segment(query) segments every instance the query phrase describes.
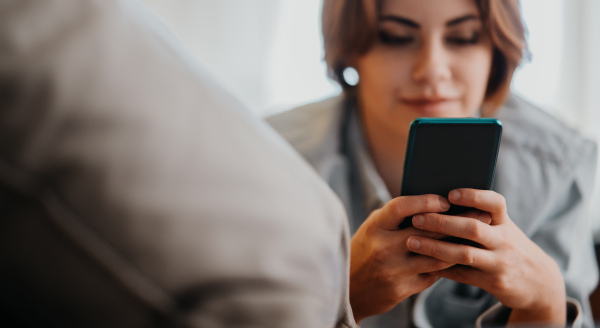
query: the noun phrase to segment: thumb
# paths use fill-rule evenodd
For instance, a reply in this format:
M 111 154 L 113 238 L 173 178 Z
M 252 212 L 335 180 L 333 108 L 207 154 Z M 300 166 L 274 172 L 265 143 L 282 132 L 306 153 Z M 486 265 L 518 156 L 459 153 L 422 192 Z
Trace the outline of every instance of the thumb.
M 428 194 L 429 195 L 407 196 L 402 196 L 395 198 L 390 201 L 376 213 L 375 224 L 382 229 L 391 230 L 398 230 L 399 226 L 404 220 L 406 218 L 421 213 L 441 213 L 447 211 L 451 204 L 444 198 L 438 195 Z

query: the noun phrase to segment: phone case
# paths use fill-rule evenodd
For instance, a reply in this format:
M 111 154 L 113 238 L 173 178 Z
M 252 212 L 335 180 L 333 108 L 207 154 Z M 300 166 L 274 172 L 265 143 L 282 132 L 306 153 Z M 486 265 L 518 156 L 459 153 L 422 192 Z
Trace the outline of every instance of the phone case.
M 492 118 L 418 118 L 411 123 L 405 159 L 401 195 L 437 194 L 446 198 L 451 190 L 459 188 L 470 188 L 491 190 L 502 132 L 502 124 L 499 120 Z M 446 214 L 456 215 L 469 209 L 453 205 Z M 411 226 L 411 220 L 405 220 L 400 227 Z

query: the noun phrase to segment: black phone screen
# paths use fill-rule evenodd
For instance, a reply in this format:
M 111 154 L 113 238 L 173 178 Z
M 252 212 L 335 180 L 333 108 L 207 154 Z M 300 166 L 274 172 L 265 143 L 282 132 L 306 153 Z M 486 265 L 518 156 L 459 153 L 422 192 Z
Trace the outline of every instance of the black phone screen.
M 470 188 L 488 190 L 492 189 L 495 167 L 501 138 L 502 128 L 501 122 L 495 119 L 483 118 L 463 118 L 459 119 L 445 118 L 422 118 L 414 121 L 411 125 L 404 166 L 401 195 L 411 195 L 434 194 L 446 197 L 451 190 L 459 188 Z M 460 214 L 468 209 L 458 206 L 452 206 L 446 214 L 453 215 Z

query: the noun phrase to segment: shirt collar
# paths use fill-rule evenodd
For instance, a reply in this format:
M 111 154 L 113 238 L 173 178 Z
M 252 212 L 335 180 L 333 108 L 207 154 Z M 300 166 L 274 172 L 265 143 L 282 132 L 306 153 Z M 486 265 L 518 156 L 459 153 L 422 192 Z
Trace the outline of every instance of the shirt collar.
M 378 172 L 373 161 L 365 136 L 356 100 L 347 102 L 349 113 L 347 123 L 346 140 L 350 157 L 353 165 L 358 177 L 358 186 L 354 185 L 353 188 L 360 188 L 361 192 L 358 201 L 362 201 L 362 212 L 367 215 L 374 210 L 382 207 L 392 199 L 383 179 Z M 477 111 L 473 117 L 481 117 L 480 111 Z
M 367 214 L 374 210 L 380 208 L 392 199 L 392 198 L 382 178 L 377 171 L 369 150 L 364 133 L 357 108 L 352 108 L 348 123 L 348 139 L 349 149 L 353 154 L 360 183 L 363 190 L 364 204 Z

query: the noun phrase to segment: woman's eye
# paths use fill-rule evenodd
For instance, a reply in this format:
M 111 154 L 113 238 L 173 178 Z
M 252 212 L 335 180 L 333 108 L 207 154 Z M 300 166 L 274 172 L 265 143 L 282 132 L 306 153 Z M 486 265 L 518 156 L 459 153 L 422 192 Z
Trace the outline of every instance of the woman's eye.
M 386 32 L 381 32 L 380 31 L 379 36 L 380 41 L 384 44 L 391 45 L 406 45 L 412 43 L 415 39 L 414 37 L 410 36 L 399 36 L 390 34 Z
M 461 46 L 470 45 L 474 45 L 478 43 L 479 41 L 479 34 L 473 34 L 475 35 L 463 37 L 465 36 L 451 36 L 446 38 L 446 40 L 449 44 Z

